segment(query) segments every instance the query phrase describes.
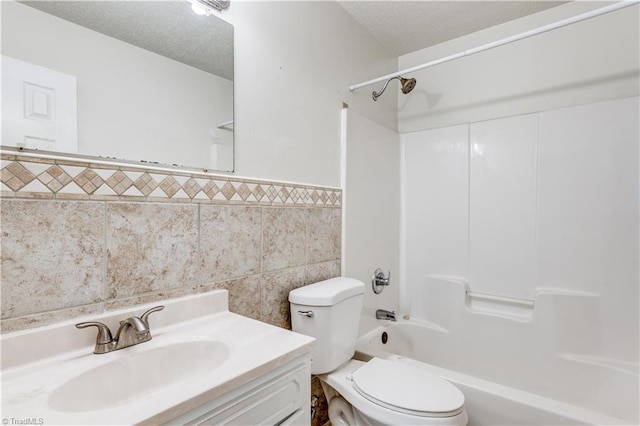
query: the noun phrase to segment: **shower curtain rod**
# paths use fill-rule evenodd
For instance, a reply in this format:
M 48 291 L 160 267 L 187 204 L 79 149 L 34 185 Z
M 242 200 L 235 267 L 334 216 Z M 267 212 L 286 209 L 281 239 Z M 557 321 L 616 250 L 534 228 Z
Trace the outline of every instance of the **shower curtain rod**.
M 361 83 L 348 86 L 350 91 L 354 91 L 360 88 L 417 71 L 428 68 L 463 57 L 472 55 L 497 47 L 533 36 L 559 28 L 579 22 L 630 6 L 638 4 L 640 0 L 625 0 L 600 8 L 530 30 L 492 42 L 470 49 L 435 60 Z

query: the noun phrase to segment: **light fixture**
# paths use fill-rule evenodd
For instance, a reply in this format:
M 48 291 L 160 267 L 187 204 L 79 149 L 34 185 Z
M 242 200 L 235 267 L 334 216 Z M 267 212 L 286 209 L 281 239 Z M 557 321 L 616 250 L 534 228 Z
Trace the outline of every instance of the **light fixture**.
M 212 14 L 214 10 L 221 11 L 227 10 L 230 5 L 230 0 L 188 0 L 191 4 L 192 10 L 198 15 L 204 15 L 208 16 Z

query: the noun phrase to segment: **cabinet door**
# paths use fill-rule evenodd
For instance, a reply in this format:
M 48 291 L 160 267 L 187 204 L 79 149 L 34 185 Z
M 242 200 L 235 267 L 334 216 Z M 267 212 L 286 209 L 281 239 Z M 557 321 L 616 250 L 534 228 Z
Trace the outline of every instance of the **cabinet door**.
M 309 426 L 310 422 L 310 413 L 306 410 L 301 409 L 295 412 L 281 422 L 275 426 Z
M 307 363 L 297 364 L 291 369 L 286 370 L 265 380 L 257 380 L 243 387 L 236 396 L 221 404 L 211 403 L 212 409 L 188 422 L 188 425 L 308 425 L 310 421 L 308 406 L 310 402 L 310 371 Z

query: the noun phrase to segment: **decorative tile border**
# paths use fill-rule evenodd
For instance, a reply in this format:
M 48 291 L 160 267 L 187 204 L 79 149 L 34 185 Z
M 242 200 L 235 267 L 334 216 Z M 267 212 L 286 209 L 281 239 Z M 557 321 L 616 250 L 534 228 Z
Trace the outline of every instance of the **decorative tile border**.
M 80 161 L 25 157 L 3 153 L 0 157 L 0 188 L 3 197 L 70 199 L 145 201 L 163 202 L 242 203 L 264 205 L 280 205 L 341 207 L 342 193 L 341 189 L 253 180 L 200 173 L 192 173 L 161 171 L 139 167 L 97 164 Z

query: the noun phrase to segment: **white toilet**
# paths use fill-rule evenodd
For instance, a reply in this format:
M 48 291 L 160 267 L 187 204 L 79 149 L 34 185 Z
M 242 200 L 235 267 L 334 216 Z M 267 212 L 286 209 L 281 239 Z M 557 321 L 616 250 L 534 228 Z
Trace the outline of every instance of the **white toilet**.
M 364 297 L 364 284 L 358 280 L 347 278 L 334 278 L 293 290 L 289 294 L 293 330 L 317 339 L 312 355 L 312 373 L 319 376 L 329 403 L 329 417 L 332 425 L 450 425 L 463 426 L 467 424 L 467 415 L 464 405 L 464 396 L 460 390 L 442 378 L 419 368 L 398 361 L 376 358 L 366 362 L 351 359 L 354 354 L 360 315 Z

